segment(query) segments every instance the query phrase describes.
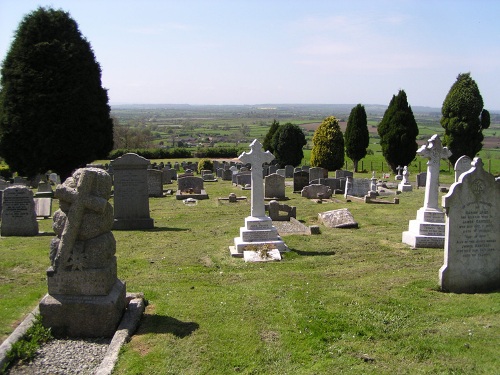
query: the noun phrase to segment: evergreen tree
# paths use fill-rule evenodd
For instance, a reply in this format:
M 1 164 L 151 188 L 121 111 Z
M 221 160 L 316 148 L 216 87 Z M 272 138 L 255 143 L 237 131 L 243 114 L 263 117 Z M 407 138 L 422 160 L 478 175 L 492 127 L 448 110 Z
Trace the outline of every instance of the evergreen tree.
M 16 32 L 14 40 L 2 65 L 0 84 L 0 155 L 4 157 L 11 169 L 23 175 L 31 176 L 51 170 L 60 174 L 63 178 L 71 174 L 72 170 L 100 158 L 105 158 L 113 146 L 113 123 L 111 118 L 107 92 L 101 85 L 101 69 L 95 58 L 91 45 L 81 34 L 77 24 L 67 12 L 50 8 L 39 8 L 23 18 Z
M 483 100 L 477 85 L 475 81 L 471 78 L 470 73 L 459 74 L 456 81 L 451 88 L 443 102 L 441 124 L 445 131 L 443 142 L 450 150 L 453 153 L 449 159 L 451 163 L 455 164 L 456 160 L 465 154 L 473 159 L 482 148 L 482 142 L 484 138 L 481 130 L 489 128 L 490 123 L 490 116 L 488 111 L 483 109 Z
M 275 133 L 279 127 L 279 122 L 274 119 L 269 130 L 264 139 L 263 144 L 263 148 L 265 151 L 269 151 L 273 154 L 274 150 L 272 146 L 272 140 Z
M 284 124 L 286 125 L 279 126 L 272 139 L 272 143 L 273 153 L 277 161 L 277 163 L 283 166 L 288 165 L 299 166 L 303 158 L 303 152 L 302 148 L 307 144 L 304 133 L 300 127 L 290 123 Z
M 398 165 L 402 166 L 409 165 L 411 161 L 415 158 L 418 147 L 416 140 L 419 133 L 419 129 L 414 117 L 411 107 L 408 103 L 406 94 L 404 90 L 400 90 L 397 95 L 393 95 L 389 105 L 377 129 L 380 139 L 383 155 L 393 172 L 396 173 L 396 169 Z
M 348 120 L 345 135 L 345 147 L 347 156 L 353 161 L 354 167 L 354 171 L 357 172 L 358 168 L 358 162 L 366 156 L 369 143 L 369 134 L 367 124 L 367 117 L 365 109 L 363 105 L 359 104 L 351 110 Z
M 342 132 L 340 128 L 338 120 L 333 115 L 324 119 L 313 135 L 313 145 L 310 162 L 312 166 L 325 168 L 330 171 L 341 169 L 344 164 L 344 140 Z

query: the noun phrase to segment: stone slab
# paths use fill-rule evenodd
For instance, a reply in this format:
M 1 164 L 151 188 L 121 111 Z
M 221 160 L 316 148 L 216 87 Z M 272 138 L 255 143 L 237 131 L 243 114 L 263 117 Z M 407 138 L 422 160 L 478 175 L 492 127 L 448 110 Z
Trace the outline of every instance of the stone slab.
M 416 220 L 410 220 L 409 225 L 409 231 L 414 233 L 418 235 L 429 236 L 443 236 L 444 238 L 445 232 L 445 223 L 439 223 L 423 222 Z
M 414 248 L 443 248 L 445 240 L 444 236 L 432 236 L 420 235 L 410 231 L 405 231 L 402 235 L 402 242 L 407 244 Z
M 333 210 L 321 213 L 318 213 L 318 217 L 321 222 L 326 226 L 332 228 L 358 228 L 358 223 L 354 219 L 352 215 L 348 209 L 339 209 L 337 210 Z
M 124 283 L 119 280 L 117 280 L 109 295 L 105 296 L 52 295 L 48 294 L 43 298 L 39 305 L 40 313 L 42 319 L 42 323 L 46 328 L 51 328 L 52 334 L 56 337 L 112 337 L 123 315 L 126 305 L 126 288 Z

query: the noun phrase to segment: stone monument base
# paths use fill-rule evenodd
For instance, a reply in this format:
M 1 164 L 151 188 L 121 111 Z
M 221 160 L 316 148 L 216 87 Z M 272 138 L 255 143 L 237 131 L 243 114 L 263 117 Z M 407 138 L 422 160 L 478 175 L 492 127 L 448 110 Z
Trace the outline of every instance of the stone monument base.
M 412 190 L 412 185 L 410 184 L 405 184 L 401 183 L 399 184 L 398 185 L 398 191 L 403 192 L 411 192 Z
M 194 193 L 182 192 L 178 190 L 176 193 L 176 200 L 182 200 L 190 198 L 200 200 L 209 199 L 208 195 L 204 189 L 203 189 L 198 193 Z
M 144 218 L 122 219 L 118 219 L 114 218 L 113 230 L 133 230 L 154 229 L 154 220 L 151 218 Z
M 60 294 L 54 295 L 47 294 L 42 300 L 39 305 L 40 314 L 42 319 L 42 323 L 46 328 L 51 328 L 52 334 L 56 337 L 112 337 L 123 315 L 126 305 L 126 287 L 124 283 L 119 280 L 117 280 L 110 293 L 105 296 L 96 296 L 64 295 Z
M 402 233 L 402 242 L 407 244 L 414 248 L 444 248 L 445 236 L 445 216 L 444 212 L 438 209 L 424 208 L 420 208 L 417 212 L 417 219 L 409 221 L 409 230 Z
M 266 246 L 270 249 L 276 249 L 282 252 L 290 251 L 279 235 L 276 228 L 273 225 L 271 218 L 266 216 L 262 217 L 251 217 L 245 218 L 245 227 L 240 227 L 240 237 L 236 237 L 234 240 L 234 246 L 230 246 L 231 255 L 235 257 L 243 257 L 244 250 L 255 251 L 262 246 Z

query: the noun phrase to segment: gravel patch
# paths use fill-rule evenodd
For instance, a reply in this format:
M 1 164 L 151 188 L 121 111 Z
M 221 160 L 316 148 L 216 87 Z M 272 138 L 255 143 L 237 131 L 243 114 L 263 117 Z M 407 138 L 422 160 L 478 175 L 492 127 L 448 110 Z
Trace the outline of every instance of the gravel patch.
M 78 374 L 82 375 L 93 374 L 100 365 L 106 354 L 111 338 L 98 338 L 96 339 L 55 339 L 43 345 L 37 352 L 36 358 L 32 362 L 21 364 L 15 364 L 6 373 L 12 375 L 52 374 L 57 375 Z

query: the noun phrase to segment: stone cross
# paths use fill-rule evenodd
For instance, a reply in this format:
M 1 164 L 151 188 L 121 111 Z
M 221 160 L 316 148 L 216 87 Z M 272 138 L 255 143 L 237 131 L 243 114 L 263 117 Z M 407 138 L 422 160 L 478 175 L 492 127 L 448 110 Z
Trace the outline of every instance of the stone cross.
M 265 162 L 270 163 L 274 158 L 271 152 L 267 151 L 263 152 L 262 145 L 256 138 L 250 145 L 251 151 L 249 152 L 244 152 L 239 156 L 239 160 L 243 163 L 251 163 L 251 217 L 262 217 L 266 216 L 265 213 L 263 180 L 263 172 L 262 167 Z
M 398 176 L 401 175 L 401 171 L 404 169 L 399 165 L 398 166 L 396 169 L 398 173 Z
M 86 209 L 102 213 L 106 207 L 107 201 L 106 199 L 90 195 L 95 175 L 92 171 L 83 169 L 75 189 L 70 188 L 63 185 L 57 185 L 55 196 L 60 199 L 71 202 L 71 205 L 67 213 L 67 217 L 58 247 L 57 254 L 54 261 L 54 268 L 57 269 L 59 265 L 64 268 L 69 265 L 74 269 L 79 267 L 76 260 L 70 265 L 69 260 L 73 248 L 75 244 L 82 221 L 84 213 Z
M 427 142 L 426 144 L 422 146 L 417 150 L 417 154 L 428 159 L 427 166 L 427 176 L 424 206 L 423 208 L 438 209 L 439 172 L 441 159 L 449 158 L 452 154 L 450 150 L 446 147 L 443 147 L 440 139 L 438 135 L 434 134 Z

